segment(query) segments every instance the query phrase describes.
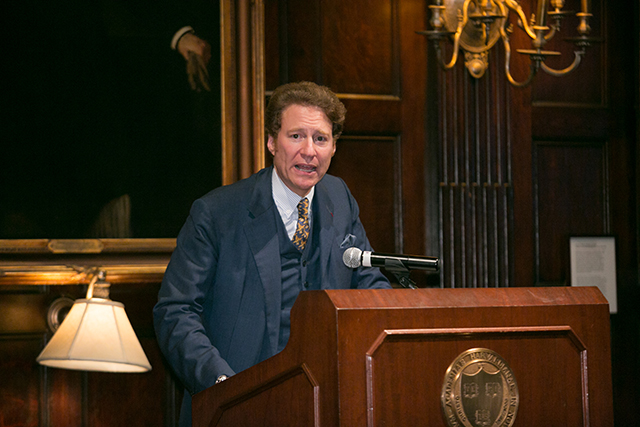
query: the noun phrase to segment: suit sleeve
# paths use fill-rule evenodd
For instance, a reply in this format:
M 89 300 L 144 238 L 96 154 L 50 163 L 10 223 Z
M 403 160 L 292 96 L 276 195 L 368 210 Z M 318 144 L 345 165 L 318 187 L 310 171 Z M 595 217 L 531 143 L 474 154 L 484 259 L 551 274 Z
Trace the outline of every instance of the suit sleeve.
M 162 282 L 157 303 L 153 310 L 155 330 L 160 348 L 186 389 L 193 394 L 210 387 L 219 375 L 234 375 L 233 371 L 212 343 L 202 321 L 203 310 L 208 288 L 212 286 L 217 266 L 218 252 L 215 235 L 215 229 L 210 224 L 214 223 L 203 201 L 194 202 L 190 214 L 177 239 L 177 246 L 173 253 Z

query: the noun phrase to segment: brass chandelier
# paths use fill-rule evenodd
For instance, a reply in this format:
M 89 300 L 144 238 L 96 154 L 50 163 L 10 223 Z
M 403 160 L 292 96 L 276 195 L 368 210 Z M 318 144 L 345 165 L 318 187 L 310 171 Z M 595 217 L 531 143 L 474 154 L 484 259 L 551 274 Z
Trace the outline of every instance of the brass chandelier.
M 438 61 L 444 69 L 451 69 L 457 62 L 460 49 L 464 50 L 465 64 L 471 75 L 476 78 L 482 77 L 488 66 L 488 52 L 501 38 L 505 51 L 505 72 L 510 84 L 520 87 L 527 86 L 533 79 L 540 67 L 549 74 L 556 76 L 566 75 L 577 68 L 588 46 L 596 40 L 588 36 L 590 32 L 589 19 L 591 15 L 588 0 L 581 0 L 581 11 L 575 14 L 580 20 L 577 28 L 578 36 L 566 40 L 573 42 L 576 48 L 573 63 L 567 67 L 559 70 L 550 68 L 544 62 L 547 57 L 560 55 L 560 52 L 543 50 L 544 45 L 559 32 L 562 19 L 573 12 L 563 12 L 564 0 L 550 0 L 550 11 L 546 0 L 538 0 L 535 11 L 529 21 L 517 0 L 434 0 L 435 4 L 430 4 L 431 14 L 430 24 L 433 30 L 417 32 L 433 41 L 436 49 Z M 518 82 L 511 76 L 510 65 L 511 52 L 510 37 L 514 27 L 509 22 L 510 13 L 516 14 L 518 28 L 522 29 L 531 40 L 532 49 L 517 49 L 518 53 L 529 55 L 531 62 L 529 75 L 524 81 Z M 453 51 L 450 61 L 444 62 L 442 51 L 442 41 L 450 37 L 453 44 Z

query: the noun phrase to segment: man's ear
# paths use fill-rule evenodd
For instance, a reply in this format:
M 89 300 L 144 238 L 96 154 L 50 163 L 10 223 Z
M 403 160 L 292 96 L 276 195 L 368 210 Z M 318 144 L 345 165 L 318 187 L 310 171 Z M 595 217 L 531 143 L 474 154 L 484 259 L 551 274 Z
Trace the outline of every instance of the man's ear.
M 331 156 L 332 158 L 335 154 L 337 147 L 337 140 L 334 140 L 333 145 L 333 151 Z
M 275 142 L 273 136 L 269 136 L 268 138 L 267 145 L 268 149 L 273 156 L 275 156 Z

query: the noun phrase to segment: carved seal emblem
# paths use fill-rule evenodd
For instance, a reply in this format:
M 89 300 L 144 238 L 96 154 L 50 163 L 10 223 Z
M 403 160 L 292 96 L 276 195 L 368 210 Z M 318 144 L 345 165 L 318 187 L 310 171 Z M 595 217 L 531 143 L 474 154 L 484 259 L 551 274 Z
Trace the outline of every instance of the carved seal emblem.
M 441 396 L 441 404 L 445 420 L 449 427 L 511 427 L 515 420 L 519 403 L 519 394 L 516 379 L 511 369 L 504 359 L 495 351 L 484 348 L 473 348 L 462 353 L 454 360 L 446 371 Z

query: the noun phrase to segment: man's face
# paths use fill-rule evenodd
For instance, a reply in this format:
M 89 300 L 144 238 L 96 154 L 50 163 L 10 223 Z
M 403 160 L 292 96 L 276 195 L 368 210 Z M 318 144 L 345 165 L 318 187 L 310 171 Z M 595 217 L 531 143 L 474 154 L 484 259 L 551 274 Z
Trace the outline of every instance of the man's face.
M 301 197 L 305 196 L 316 183 L 320 181 L 327 171 L 336 148 L 332 135 L 332 124 L 323 111 L 317 107 L 302 106 L 293 104 L 287 107 L 282 114 L 281 127 L 276 138 L 269 136 L 267 145 L 269 150 L 274 157 L 274 165 L 279 176 L 286 186 Z

